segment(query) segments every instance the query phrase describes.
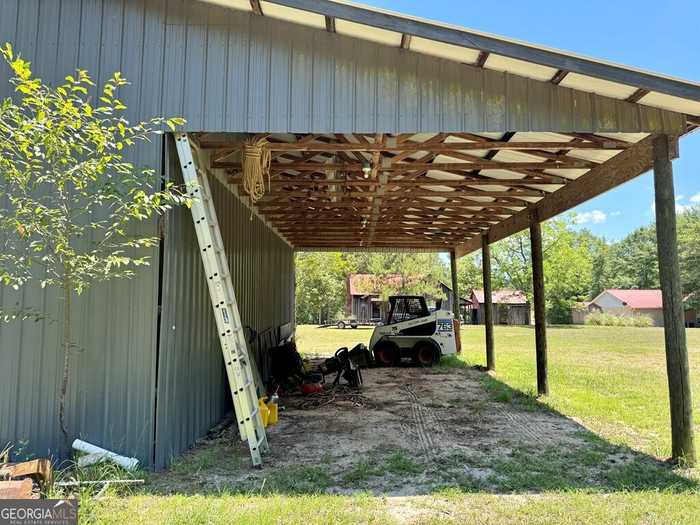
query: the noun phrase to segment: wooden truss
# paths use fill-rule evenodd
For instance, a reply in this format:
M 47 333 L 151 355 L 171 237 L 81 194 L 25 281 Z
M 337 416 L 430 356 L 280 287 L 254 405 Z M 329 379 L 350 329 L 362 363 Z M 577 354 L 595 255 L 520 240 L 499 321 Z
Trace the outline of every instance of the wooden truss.
M 466 133 L 408 134 L 377 134 L 296 135 L 259 135 L 255 138 L 265 138 L 272 157 L 269 182 L 264 197 L 255 204 L 257 210 L 294 248 L 392 248 L 466 252 L 480 246 L 484 233 L 496 240 L 521 229 L 532 210 L 541 208 L 542 220 L 582 202 L 639 174 L 652 166 L 646 139 L 636 143 L 636 136 L 616 135 L 612 138 L 588 133 L 544 135 L 547 140 L 527 140 L 526 134 L 506 133 L 496 137 Z M 242 135 L 200 134 L 197 138 L 200 148 L 209 151 L 210 169 L 224 170 L 231 185 L 241 186 Z

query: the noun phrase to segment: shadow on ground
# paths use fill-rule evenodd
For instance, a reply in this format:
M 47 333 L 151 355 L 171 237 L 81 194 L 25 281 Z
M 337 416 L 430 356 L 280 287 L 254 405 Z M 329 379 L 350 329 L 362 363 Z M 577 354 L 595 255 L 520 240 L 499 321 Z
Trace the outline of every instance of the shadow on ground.
M 514 494 L 560 491 L 610 492 L 648 490 L 677 492 L 698 491 L 698 483 L 659 459 L 607 441 L 533 397 L 455 359 L 431 370 L 411 367 L 365 370 L 364 406 L 357 406 L 341 396 L 316 410 L 300 410 L 298 397 L 283 399 L 288 408 L 281 415 L 280 424 L 269 431 L 272 449 L 262 470 L 251 470 L 246 450 L 233 427 L 199 443 L 194 449 L 175 461 L 169 471 L 152 475 L 144 491 L 157 494 L 258 493 L 306 494 L 315 493 L 348 494 L 366 493 L 394 496 L 432 495 L 447 490 L 469 493 Z

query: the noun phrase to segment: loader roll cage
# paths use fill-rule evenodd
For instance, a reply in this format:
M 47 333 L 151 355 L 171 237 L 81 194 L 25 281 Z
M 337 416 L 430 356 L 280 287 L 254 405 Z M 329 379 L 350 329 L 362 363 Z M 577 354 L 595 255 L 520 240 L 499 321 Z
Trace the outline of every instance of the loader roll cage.
M 390 305 L 390 309 L 387 321 L 387 325 L 395 324 L 415 319 L 429 316 L 430 314 L 424 297 L 420 296 L 393 296 L 389 298 Z

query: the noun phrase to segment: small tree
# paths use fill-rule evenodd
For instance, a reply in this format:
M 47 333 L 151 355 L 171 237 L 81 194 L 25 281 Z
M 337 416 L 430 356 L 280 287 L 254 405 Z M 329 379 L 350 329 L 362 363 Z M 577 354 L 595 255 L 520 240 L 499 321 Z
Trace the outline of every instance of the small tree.
M 70 375 L 70 354 L 73 347 L 71 301 L 74 294 L 81 294 L 96 282 L 133 276 L 135 269 L 149 262 L 143 250 L 157 246 L 158 237 L 135 234 L 131 223 L 142 221 L 188 201 L 174 186 L 163 182 L 153 169 L 139 169 L 125 159 L 125 152 L 167 125 L 172 130 L 184 120 L 158 118 L 132 125 L 123 117 L 126 107 L 117 96 L 117 90 L 128 82 L 117 72 L 103 85 L 98 101 L 93 102 L 89 94 L 94 84 L 86 71 L 78 70 L 75 76 L 67 76 L 63 84 L 54 89 L 33 76 L 28 62 L 14 54 L 9 43 L 0 52 L 14 73 L 11 83 L 17 96 L 1 101 L 0 110 L 0 283 L 16 290 L 30 281 L 38 281 L 40 287 L 58 287 L 63 301 L 62 335 L 63 371 L 59 394 L 59 421 L 62 432 L 68 437 L 65 415 L 65 401 Z M 4 320 L 34 315 L 19 309 L 15 312 L 2 312 Z

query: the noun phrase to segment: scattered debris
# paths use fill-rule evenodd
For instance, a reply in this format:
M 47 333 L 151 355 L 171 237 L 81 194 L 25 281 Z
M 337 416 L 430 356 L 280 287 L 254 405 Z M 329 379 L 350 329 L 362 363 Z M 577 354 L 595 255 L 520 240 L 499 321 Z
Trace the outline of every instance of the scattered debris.
M 81 481 L 75 480 L 59 482 L 55 483 L 56 486 L 61 487 L 69 487 L 92 486 L 102 485 L 99 491 L 94 497 L 95 499 L 99 499 L 112 484 L 123 485 L 142 485 L 146 481 L 143 479 L 107 479 L 105 480 L 99 480 Z
M 34 492 L 34 486 L 31 479 L 27 478 L 20 480 L 0 481 L 0 499 L 38 499 L 39 495 L 38 491 Z
M 84 441 L 77 439 L 73 442 L 72 447 L 76 450 L 87 453 L 87 455 L 78 458 L 78 465 L 81 467 L 92 465 L 104 461 L 110 461 L 120 466 L 128 471 L 132 471 L 138 468 L 140 461 L 136 458 L 123 456 Z
M 361 394 L 358 389 L 350 386 L 342 385 L 337 385 L 325 389 L 319 392 L 307 395 L 297 403 L 294 399 L 289 399 L 289 406 L 301 410 L 311 410 L 331 406 L 341 406 L 359 408 L 373 408 L 373 404 L 369 398 Z
M 47 459 L 37 459 L 18 463 L 8 463 L 0 464 L 0 479 L 11 480 L 15 480 L 23 478 L 30 478 L 38 484 L 50 484 L 53 476 L 51 462 Z

